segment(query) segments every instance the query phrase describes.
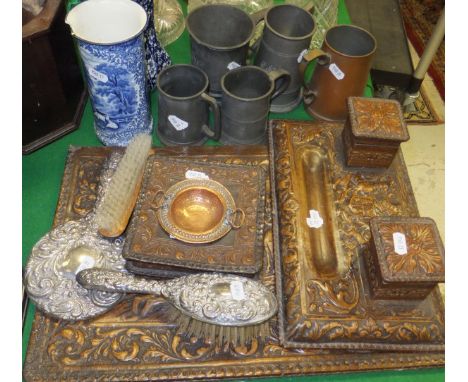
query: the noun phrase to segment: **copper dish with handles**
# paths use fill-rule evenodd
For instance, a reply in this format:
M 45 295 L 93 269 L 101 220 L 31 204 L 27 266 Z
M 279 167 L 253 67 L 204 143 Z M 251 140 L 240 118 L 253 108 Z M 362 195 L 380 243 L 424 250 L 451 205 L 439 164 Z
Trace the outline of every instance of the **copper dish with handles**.
M 172 237 L 187 243 L 209 243 L 220 239 L 232 229 L 237 229 L 241 227 L 245 218 L 244 210 L 236 207 L 235 202 L 230 192 L 221 183 L 208 179 L 186 179 L 175 184 L 166 191 L 159 190 L 154 197 L 153 207 L 157 212 L 157 217 L 162 228 Z

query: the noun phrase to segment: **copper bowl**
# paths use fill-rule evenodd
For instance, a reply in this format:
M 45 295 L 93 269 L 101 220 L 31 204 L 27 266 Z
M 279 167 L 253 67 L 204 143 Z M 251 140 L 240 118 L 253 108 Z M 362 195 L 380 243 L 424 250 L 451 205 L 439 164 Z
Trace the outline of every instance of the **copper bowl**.
M 219 239 L 225 235 L 232 229 L 239 229 L 243 223 L 245 216 L 244 212 L 235 206 L 234 199 L 228 190 L 220 183 L 209 179 L 187 179 L 172 186 L 165 192 L 161 190 L 157 192 L 153 200 L 153 206 L 157 211 L 158 220 L 163 229 L 176 239 L 189 243 L 208 243 Z

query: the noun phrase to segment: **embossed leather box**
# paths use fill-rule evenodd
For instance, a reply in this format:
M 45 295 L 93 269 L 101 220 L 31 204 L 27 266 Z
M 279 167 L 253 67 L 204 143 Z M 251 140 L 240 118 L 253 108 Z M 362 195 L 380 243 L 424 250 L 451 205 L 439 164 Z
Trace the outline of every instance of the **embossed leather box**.
M 265 172 L 260 166 L 232 163 L 217 163 L 169 158 L 154 155 L 149 157 L 145 171 L 145 180 L 127 232 L 127 237 L 123 252 L 127 269 L 135 273 L 164 278 L 176 277 L 198 271 L 228 272 L 252 276 L 259 272 L 262 266 L 265 195 Z M 217 241 L 204 244 L 190 244 L 171 238 L 159 223 L 156 212 L 153 208 L 153 199 L 158 190 L 165 190 L 184 179 L 188 170 L 202 172 L 211 179 L 223 184 L 233 196 L 237 206 L 245 211 L 245 221 L 239 229 L 232 230 Z
M 346 162 L 348 166 L 362 167 L 389 167 L 393 160 L 399 148 L 401 142 L 409 141 L 409 135 L 403 117 L 400 105 L 397 101 L 375 98 L 353 97 L 348 97 L 348 104 L 349 116 L 343 130 L 343 139 Z
M 366 260 L 371 291 L 375 298 L 390 299 L 423 299 L 430 293 L 437 284 L 444 281 L 445 266 L 444 249 L 435 222 L 429 218 L 380 217 L 370 220 L 371 236 L 369 252 L 364 254 Z

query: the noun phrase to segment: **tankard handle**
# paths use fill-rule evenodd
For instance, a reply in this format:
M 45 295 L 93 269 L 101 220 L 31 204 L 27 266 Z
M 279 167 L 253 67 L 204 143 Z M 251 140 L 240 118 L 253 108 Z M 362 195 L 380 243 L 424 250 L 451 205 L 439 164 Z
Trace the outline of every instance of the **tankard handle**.
M 299 64 L 299 71 L 300 77 L 304 87 L 304 92 L 303 96 L 305 105 L 308 106 L 313 103 L 317 95 L 316 92 L 310 89 L 307 82 L 305 78 L 307 69 L 309 65 L 313 60 L 317 59 L 317 64 L 322 65 L 326 65 L 330 63 L 331 57 L 329 54 L 320 49 L 313 49 L 304 55 L 301 60 Z
M 320 49 L 313 49 L 304 55 L 301 60 L 299 64 L 299 72 L 304 88 L 309 88 L 305 78 L 307 68 L 308 68 L 310 63 L 317 58 L 317 63 L 321 65 L 325 65 L 329 64 L 331 60 L 331 56 L 327 53 Z
M 275 89 L 271 97 L 271 99 L 273 99 L 285 91 L 288 87 L 291 81 L 291 76 L 289 72 L 285 70 L 275 70 L 270 72 L 269 71 L 268 75 L 270 79 L 275 85 Z M 278 82 L 280 84 L 277 86 Z
M 248 49 L 247 60 L 247 65 L 254 65 L 254 58 L 257 53 L 259 49 L 262 38 L 262 36 L 259 36 L 255 41 L 252 37 L 252 40 L 250 42 Z M 254 28 L 256 28 L 257 24 L 264 20 L 265 17 L 267 12 L 269 11 L 271 7 L 267 7 L 267 8 L 260 9 L 260 10 L 250 15 L 250 17 L 252 20 L 254 24 Z
M 266 14 L 269 10 L 272 7 L 267 7 L 262 9 L 250 15 L 250 17 L 252 20 L 255 26 L 264 19 Z
M 219 140 L 221 131 L 221 126 L 219 106 L 214 98 L 209 96 L 205 93 L 201 93 L 201 97 L 204 101 L 208 103 L 213 113 L 214 117 L 214 123 L 213 130 L 206 124 L 203 125 L 202 128 L 203 133 L 210 138 L 216 141 Z

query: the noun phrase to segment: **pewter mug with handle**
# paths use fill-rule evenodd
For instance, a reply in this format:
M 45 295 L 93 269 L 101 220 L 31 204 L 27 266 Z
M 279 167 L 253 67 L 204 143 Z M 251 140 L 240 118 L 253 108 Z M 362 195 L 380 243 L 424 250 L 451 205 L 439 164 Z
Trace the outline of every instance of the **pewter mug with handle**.
M 208 88 L 208 77 L 202 70 L 192 65 L 181 65 L 168 66 L 160 73 L 157 80 L 158 94 L 158 135 L 162 143 L 169 146 L 180 145 L 190 145 L 203 144 L 209 137 L 217 141 L 220 136 L 220 115 L 219 108 L 215 100 L 206 93 Z M 210 107 L 214 115 L 213 130 L 209 125 L 209 111 Z
M 249 42 L 254 34 L 255 26 L 263 16 L 263 12 L 250 16 L 240 8 L 225 4 L 208 4 L 195 9 L 187 15 L 186 24 L 190 36 L 191 46 L 192 64 L 200 68 L 207 73 L 210 84 L 209 95 L 219 98 L 222 93 L 220 82 L 222 76 L 230 70 L 246 64 L 249 48 Z
M 221 101 L 222 109 L 222 127 L 221 142 L 228 144 L 259 144 L 265 142 L 268 116 L 270 108 L 270 102 L 280 96 L 289 86 L 291 79 L 290 74 L 284 70 L 279 70 L 268 72 L 256 66 L 246 66 L 232 70 L 224 75 L 221 80 L 221 85 L 223 92 Z
M 265 19 L 265 26 L 258 51 L 255 58 L 255 64 L 268 71 L 283 69 L 290 73 L 291 79 L 289 86 L 281 95 L 272 100 L 270 110 L 273 112 L 288 112 L 294 109 L 302 101 L 302 94 L 301 90 L 302 84 L 298 67 L 301 57 L 307 50 L 310 44 L 316 25 L 312 15 L 306 10 L 297 6 L 289 4 L 284 4 L 272 7 L 266 12 Z

